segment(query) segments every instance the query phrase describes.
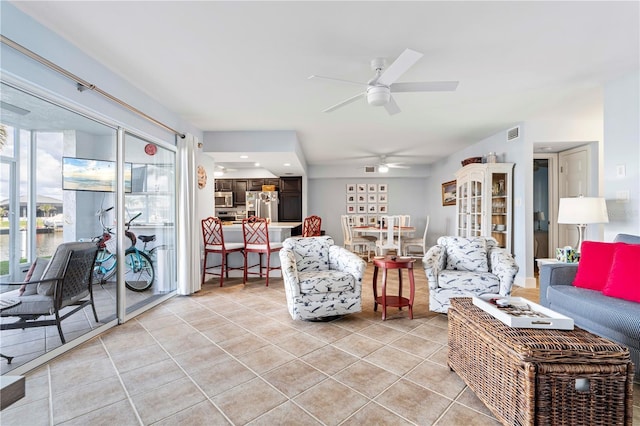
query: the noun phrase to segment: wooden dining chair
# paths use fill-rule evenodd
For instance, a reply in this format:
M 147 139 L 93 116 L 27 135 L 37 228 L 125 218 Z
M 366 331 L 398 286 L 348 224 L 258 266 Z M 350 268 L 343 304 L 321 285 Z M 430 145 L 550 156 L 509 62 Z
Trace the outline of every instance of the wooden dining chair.
M 209 217 L 202 220 L 201 223 L 204 246 L 203 272 L 201 282 L 203 285 L 205 280 L 205 274 L 220 276 L 220 287 L 222 287 L 224 276 L 229 279 L 229 270 L 239 270 L 243 268 L 229 268 L 228 255 L 235 252 L 240 252 L 244 250 L 244 243 L 225 243 L 223 234 L 222 221 L 216 217 Z M 222 262 L 218 265 L 207 265 L 209 254 L 220 254 Z M 213 270 L 220 268 L 218 273 Z
M 321 236 L 321 217 L 314 215 L 304 218 L 302 236 L 304 237 Z
M 280 251 L 283 243 L 277 242 L 270 243 L 269 238 L 269 234 L 267 220 L 261 217 L 252 216 L 242 220 L 244 243 L 244 274 L 243 283 L 246 283 L 248 274 L 259 274 L 262 279 L 263 274 L 263 270 L 266 271 L 266 286 L 269 286 L 269 271 L 282 268 L 279 266 L 271 266 L 271 254 Z M 257 253 L 259 257 L 259 264 L 248 266 L 248 253 Z M 257 266 L 259 267 L 259 272 L 250 272 L 248 270 Z M 266 266 L 263 266 L 263 255 L 266 255 L 267 259 Z

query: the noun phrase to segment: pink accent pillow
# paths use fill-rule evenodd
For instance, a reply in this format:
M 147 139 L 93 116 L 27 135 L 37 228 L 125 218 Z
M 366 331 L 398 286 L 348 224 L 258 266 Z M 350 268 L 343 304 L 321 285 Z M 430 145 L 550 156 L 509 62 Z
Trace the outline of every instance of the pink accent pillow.
M 580 259 L 576 275 L 573 282 L 573 286 L 593 290 L 602 291 L 607 283 L 614 255 L 615 249 L 618 243 L 612 243 L 589 241 L 584 241 L 581 246 L 581 250 Z
M 634 244 L 617 243 L 612 265 L 607 283 L 602 293 L 607 296 L 619 298 L 640 303 L 640 283 L 638 280 L 640 253 L 640 245 Z

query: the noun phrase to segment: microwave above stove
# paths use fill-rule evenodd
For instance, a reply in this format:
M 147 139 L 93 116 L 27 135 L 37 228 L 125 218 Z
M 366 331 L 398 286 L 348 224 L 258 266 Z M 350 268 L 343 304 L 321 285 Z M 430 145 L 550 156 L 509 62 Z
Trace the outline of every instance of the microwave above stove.
M 223 192 L 215 192 L 214 194 L 215 204 L 214 204 L 216 208 L 226 208 L 233 207 L 233 192 L 229 191 Z

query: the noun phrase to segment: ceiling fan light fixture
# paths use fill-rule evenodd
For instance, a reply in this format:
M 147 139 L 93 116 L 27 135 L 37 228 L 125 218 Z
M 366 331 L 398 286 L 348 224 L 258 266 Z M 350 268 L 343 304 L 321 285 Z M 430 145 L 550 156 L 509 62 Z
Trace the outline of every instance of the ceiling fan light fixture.
M 388 103 L 390 99 L 390 92 L 389 88 L 382 86 L 372 86 L 367 89 L 367 100 L 369 105 L 378 106 L 382 106 Z
M 389 167 L 386 165 L 383 164 L 378 166 L 378 172 L 381 173 L 387 173 L 389 171 Z

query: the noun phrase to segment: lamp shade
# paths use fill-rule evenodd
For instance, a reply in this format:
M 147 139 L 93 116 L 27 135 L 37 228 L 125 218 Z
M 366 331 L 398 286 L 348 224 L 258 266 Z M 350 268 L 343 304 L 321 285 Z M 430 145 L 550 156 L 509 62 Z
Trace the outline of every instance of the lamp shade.
M 546 219 L 545 217 L 545 213 L 542 211 L 536 211 L 534 214 L 534 220 L 540 221 L 544 221 Z
M 605 199 L 598 197 L 577 197 L 573 198 L 560 198 L 557 223 L 561 224 L 581 224 L 608 223 L 608 214 Z

